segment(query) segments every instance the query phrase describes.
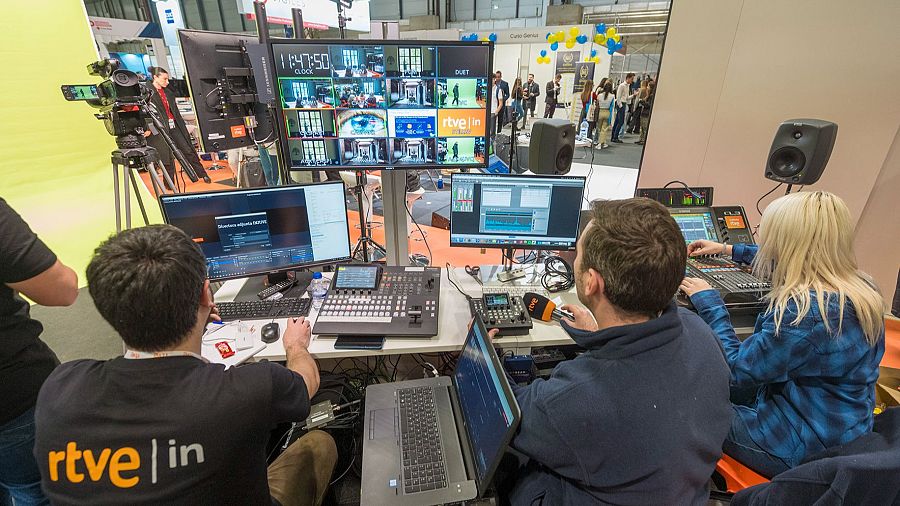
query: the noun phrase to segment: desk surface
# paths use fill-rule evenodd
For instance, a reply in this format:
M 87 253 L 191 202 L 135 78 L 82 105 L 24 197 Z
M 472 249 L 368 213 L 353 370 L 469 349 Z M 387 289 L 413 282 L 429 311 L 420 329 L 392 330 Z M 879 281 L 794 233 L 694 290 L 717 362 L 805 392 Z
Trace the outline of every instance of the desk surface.
M 439 331 L 438 336 L 430 338 L 406 338 L 388 337 L 382 350 L 336 350 L 334 346 L 335 338 L 331 336 L 320 336 L 313 334 L 309 350 L 313 357 L 319 359 L 387 355 L 449 352 L 461 350 L 465 340 L 468 323 L 471 317 L 467 300 L 453 286 L 448 279 L 448 271 L 442 268 Z M 575 344 L 558 323 L 534 321 L 531 334 L 523 336 L 510 336 L 496 339 L 495 343 L 502 348 L 526 351 L 533 347 L 565 345 Z M 250 280 L 242 279 L 227 281 L 216 291 L 215 298 L 219 301 L 246 300 L 262 288 L 258 277 Z M 481 285 L 461 268 L 454 268 L 450 274 L 463 291 L 473 297 L 481 297 Z M 269 344 L 253 357 L 254 360 L 285 360 L 285 352 L 281 339 Z M 551 297 L 558 303 L 578 303 L 574 289 Z M 283 334 L 287 324 L 287 318 L 276 319 Z M 738 335 L 750 335 L 752 328 L 737 328 Z M 308 319 L 313 323 L 317 315 L 316 310 L 311 310 Z M 253 345 L 263 345 L 257 334 Z M 328 277 L 331 273 L 323 273 Z

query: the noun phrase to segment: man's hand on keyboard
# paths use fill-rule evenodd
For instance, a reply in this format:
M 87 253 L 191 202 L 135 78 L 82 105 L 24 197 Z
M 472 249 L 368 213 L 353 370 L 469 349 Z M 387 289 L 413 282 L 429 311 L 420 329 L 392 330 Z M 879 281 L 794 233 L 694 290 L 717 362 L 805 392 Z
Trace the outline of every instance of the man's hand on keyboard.
M 286 330 L 283 335 L 283 342 L 285 349 L 288 353 L 296 349 L 308 350 L 310 344 L 311 332 L 310 323 L 302 316 L 297 318 L 288 318 Z

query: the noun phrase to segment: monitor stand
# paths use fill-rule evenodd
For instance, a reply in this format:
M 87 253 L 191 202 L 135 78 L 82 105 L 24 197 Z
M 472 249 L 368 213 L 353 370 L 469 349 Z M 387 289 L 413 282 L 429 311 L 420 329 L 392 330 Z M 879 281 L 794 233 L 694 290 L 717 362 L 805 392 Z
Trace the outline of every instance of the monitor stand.
M 524 278 L 529 278 L 518 282 L 516 285 L 529 285 L 540 284 L 540 276 L 543 272 L 543 265 L 538 261 L 531 265 L 523 266 L 516 266 L 513 262 L 514 256 L 514 252 L 513 248 L 503 248 L 503 265 L 480 265 L 480 278 L 483 286 L 500 286 Z

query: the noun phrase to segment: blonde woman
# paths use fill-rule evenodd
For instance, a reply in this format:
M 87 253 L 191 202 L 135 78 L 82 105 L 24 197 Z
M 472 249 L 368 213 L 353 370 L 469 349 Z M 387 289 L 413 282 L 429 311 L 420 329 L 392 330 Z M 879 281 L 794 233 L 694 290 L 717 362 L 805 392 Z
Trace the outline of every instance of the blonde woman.
M 680 287 L 721 340 L 731 372 L 733 404 L 740 389 L 756 394 L 744 405 L 736 405 L 731 430 L 723 446 L 724 452 L 768 478 L 799 464 L 805 457 L 852 440 L 873 429 L 874 387 L 884 350 L 884 301 L 868 277 L 858 270 L 851 243 L 853 235 L 849 210 L 840 198 L 828 192 L 802 192 L 784 196 L 771 203 L 761 217 L 758 247 L 744 244 L 727 245 L 700 240 L 689 245 L 689 255 L 728 254 L 737 262 L 752 263 L 754 273 L 772 283 L 767 310 L 757 318 L 754 334 L 742 342 L 736 336 L 720 295 L 703 280 L 686 277 Z
M 587 79 L 584 83 L 584 88 L 580 95 L 581 109 L 578 122 L 576 125 L 576 130 L 580 127 L 582 122 L 585 120 L 591 100 L 591 96 L 593 88 L 593 82 L 591 79 Z

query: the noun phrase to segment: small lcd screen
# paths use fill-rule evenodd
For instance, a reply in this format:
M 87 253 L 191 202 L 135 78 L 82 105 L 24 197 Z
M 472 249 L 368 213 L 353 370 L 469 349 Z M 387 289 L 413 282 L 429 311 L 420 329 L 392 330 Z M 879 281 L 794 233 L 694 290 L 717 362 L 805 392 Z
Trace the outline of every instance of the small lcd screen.
M 96 85 L 65 85 L 61 87 L 65 99 L 69 101 L 98 99 L 99 97 L 98 91 Z
M 681 230 L 687 244 L 700 240 L 719 241 L 716 231 L 712 212 L 706 212 L 684 213 L 673 213 L 672 215 Z
M 379 268 L 376 266 L 339 266 L 337 272 L 335 284 L 335 288 L 340 289 L 356 289 L 373 290 L 377 288 Z
M 509 298 L 508 294 L 488 294 L 484 295 L 484 299 L 487 309 L 491 309 L 499 307 L 504 307 L 509 305 Z

